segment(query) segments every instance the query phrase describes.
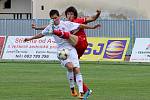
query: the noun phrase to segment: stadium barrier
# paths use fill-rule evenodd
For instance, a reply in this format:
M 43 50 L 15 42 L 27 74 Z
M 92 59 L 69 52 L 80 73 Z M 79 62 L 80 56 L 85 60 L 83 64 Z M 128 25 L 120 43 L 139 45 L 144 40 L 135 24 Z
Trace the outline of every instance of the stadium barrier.
M 150 38 L 136 38 L 134 46 L 132 52 L 130 60 L 132 62 L 150 62 Z
M 141 38 L 150 37 L 150 20 L 103 20 L 99 19 L 94 22 L 90 23 L 90 25 L 97 24 L 95 23 L 99 23 L 101 24 L 101 28 L 100 29 L 90 30 L 86 30 L 86 33 L 88 37 L 106 37 L 123 38 L 130 38 L 129 48 L 128 48 L 126 56 L 127 55 L 131 55 L 132 50 L 134 42 L 135 42 L 135 38 Z M 39 32 L 42 32 L 40 31 L 32 30 L 31 25 L 33 22 L 37 24 L 39 26 L 44 25 L 48 25 L 49 21 L 50 20 L 44 19 L 35 19 L 25 20 L 21 19 L 17 20 L 7 19 L 0 19 L 0 35 L 9 36 L 30 36 L 34 35 Z
M 27 37 L 31 37 L 29 36 L 8 36 L 7 39 L 5 47 L 1 54 L 3 53 L 2 57 L 0 57 L 4 60 L 37 60 L 42 61 L 40 60 L 47 61 L 51 61 L 49 60 L 58 61 L 57 54 L 57 45 L 53 37 L 51 36 L 46 36 L 42 38 L 33 40 L 32 41 L 24 42 L 24 39 Z M 88 47 L 85 52 L 83 56 L 81 57 L 81 61 L 124 61 L 125 56 L 128 46 L 130 38 L 112 38 L 88 37 Z M 3 41 L 3 46 L 5 37 L 3 37 L 3 39 L 0 38 L 0 40 L 4 40 Z

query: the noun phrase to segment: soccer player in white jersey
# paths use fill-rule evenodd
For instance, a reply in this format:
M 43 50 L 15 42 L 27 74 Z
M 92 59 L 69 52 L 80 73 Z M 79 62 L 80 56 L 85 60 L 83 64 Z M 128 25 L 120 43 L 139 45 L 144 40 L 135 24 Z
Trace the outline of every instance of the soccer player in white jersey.
M 60 13 L 56 10 L 51 10 L 49 14 L 51 19 L 53 19 L 53 23 L 48 25 L 42 32 L 43 33 L 40 33 L 30 38 L 25 38 L 24 40 L 25 42 L 28 41 L 35 39 L 37 39 L 49 34 L 54 36 L 54 38 L 58 46 L 58 50 L 61 49 L 62 49 L 66 48 L 70 50 L 70 52 L 69 57 L 65 60 L 60 60 L 61 63 L 67 68 L 68 72 L 68 73 L 70 88 L 73 87 L 74 87 L 74 77 L 73 68 L 78 68 L 78 71 L 75 73 L 77 86 L 78 86 L 79 94 L 79 98 L 82 99 L 83 99 L 84 96 L 83 91 L 83 80 L 82 75 L 80 71 L 80 67 L 77 53 L 76 49 L 66 40 L 55 35 L 53 32 L 55 32 L 55 30 L 60 30 L 64 32 L 70 32 L 76 30 L 74 29 L 82 28 L 93 29 L 97 28 L 97 25 L 93 27 L 87 25 L 81 24 L 76 23 L 68 21 L 60 21 L 59 14 Z

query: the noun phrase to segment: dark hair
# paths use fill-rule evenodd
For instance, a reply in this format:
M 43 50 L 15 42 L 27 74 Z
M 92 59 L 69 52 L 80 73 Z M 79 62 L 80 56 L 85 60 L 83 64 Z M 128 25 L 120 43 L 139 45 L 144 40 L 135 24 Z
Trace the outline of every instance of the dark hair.
M 58 10 L 50 10 L 49 14 L 50 16 L 50 17 L 56 14 L 58 17 L 59 15 L 59 14 Z
M 68 11 L 69 12 L 73 12 L 76 19 L 78 15 L 77 9 L 75 7 L 71 6 L 67 8 L 65 12 L 66 18 L 67 16 Z

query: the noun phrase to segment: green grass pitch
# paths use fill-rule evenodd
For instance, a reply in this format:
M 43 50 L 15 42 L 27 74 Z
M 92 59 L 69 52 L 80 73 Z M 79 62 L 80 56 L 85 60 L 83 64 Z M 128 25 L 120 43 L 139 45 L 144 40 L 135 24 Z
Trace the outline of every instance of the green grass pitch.
M 76 97 L 71 97 L 68 82 L 66 78 L 66 69 L 61 67 L 60 64 L 54 63 L 32 63 L 24 62 L 22 63 L 0 63 L 0 100 L 80 100 Z M 93 90 L 93 94 L 87 99 L 90 100 L 150 100 L 150 65 L 139 64 L 127 63 L 104 63 L 98 62 L 100 63 L 82 63 L 81 66 L 81 70 L 84 78 L 84 82 Z

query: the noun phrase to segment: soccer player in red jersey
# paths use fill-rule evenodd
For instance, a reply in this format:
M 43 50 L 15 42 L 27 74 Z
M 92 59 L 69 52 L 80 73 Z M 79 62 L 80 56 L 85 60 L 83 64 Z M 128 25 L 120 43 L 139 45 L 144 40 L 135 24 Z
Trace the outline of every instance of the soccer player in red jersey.
M 70 41 L 72 44 L 76 49 L 78 54 L 78 58 L 80 58 L 84 53 L 84 52 L 86 49 L 88 45 L 88 44 L 85 32 L 84 33 L 84 29 L 80 29 L 72 34 L 74 34 L 75 35 L 70 35 L 69 39 L 73 41 Z M 72 7 L 68 7 L 65 12 L 66 18 L 70 21 L 82 24 L 86 24 L 90 22 L 95 21 L 100 15 L 101 11 L 97 10 L 96 13 L 97 11 L 96 15 L 87 17 L 80 17 L 79 19 L 78 14 L 78 13 L 75 7 L 71 6 Z M 88 96 L 90 94 L 91 90 L 89 89 L 88 88 L 86 84 L 84 82 L 83 84 L 83 90 L 86 94 Z M 74 69 L 74 72 L 76 72 L 76 69 Z
M 81 28 L 73 32 L 67 33 L 64 34 L 64 33 L 58 30 L 54 30 L 55 35 L 59 35 L 60 36 L 61 34 L 62 38 L 67 39 L 68 39 L 68 40 L 76 49 L 78 53 L 78 58 L 80 58 L 84 53 L 84 52 L 86 49 L 88 45 L 86 37 L 86 35 L 83 28 L 81 30 Z M 72 7 L 67 8 L 65 12 L 66 18 L 70 21 L 75 22 L 81 24 L 86 24 L 90 22 L 95 21 L 100 15 L 101 11 L 97 10 L 97 11 L 96 15 L 87 17 L 81 17 L 79 18 L 77 17 L 78 15 L 77 11 L 75 7 L 71 6 Z
M 65 33 L 61 31 L 57 30 L 54 30 L 54 34 L 58 36 L 62 36 L 60 37 L 66 39 L 76 48 L 78 55 L 79 60 L 80 58 L 84 53 L 84 52 L 86 49 L 88 45 L 88 44 L 85 32 L 84 33 L 84 29 L 81 28 L 73 32 L 69 32 Z M 97 11 L 96 15 L 87 17 L 79 18 L 77 17 L 78 15 L 76 8 L 71 6 L 72 7 L 67 8 L 65 12 L 66 18 L 70 21 L 82 24 L 86 24 L 90 22 L 95 21 L 100 15 L 101 11 L 97 10 Z M 86 92 L 87 96 L 88 98 L 88 96 L 91 92 L 90 88 L 89 90 L 86 84 L 84 82 L 83 84 L 83 90 L 85 94 Z M 73 97 L 74 95 L 75 93 L 76 95 L 76 90 L 73 88 L 71 88 L 71 93 Z M 74 68 L 74 73 L 78 72 L 78 69 Z

